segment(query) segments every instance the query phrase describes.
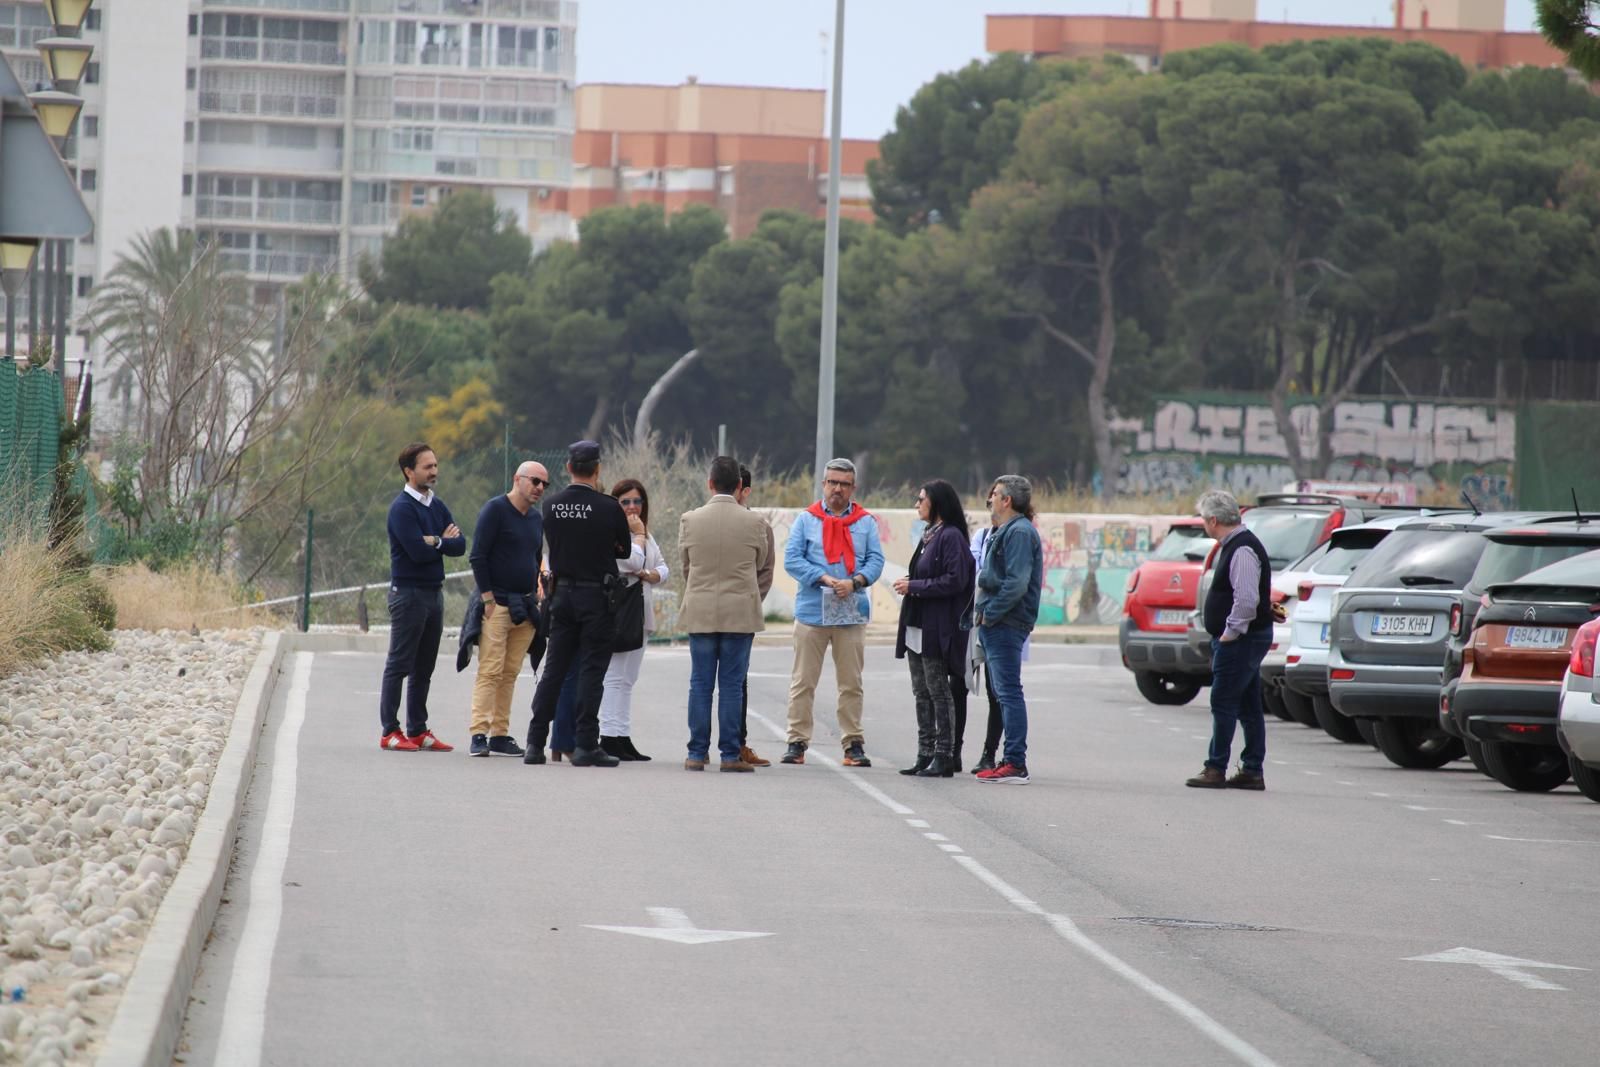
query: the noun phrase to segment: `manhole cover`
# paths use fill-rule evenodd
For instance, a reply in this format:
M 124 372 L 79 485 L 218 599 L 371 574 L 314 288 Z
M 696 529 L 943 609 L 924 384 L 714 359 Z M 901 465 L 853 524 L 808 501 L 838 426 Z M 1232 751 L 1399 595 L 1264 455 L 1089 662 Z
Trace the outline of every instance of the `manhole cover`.
M 1202 930 L 1260 932 L 1278 932 L 1281 928 L 1240 923 L 1177 918 L 1151 917 L 1116 917 L 1112 921 L 1150 926 Z

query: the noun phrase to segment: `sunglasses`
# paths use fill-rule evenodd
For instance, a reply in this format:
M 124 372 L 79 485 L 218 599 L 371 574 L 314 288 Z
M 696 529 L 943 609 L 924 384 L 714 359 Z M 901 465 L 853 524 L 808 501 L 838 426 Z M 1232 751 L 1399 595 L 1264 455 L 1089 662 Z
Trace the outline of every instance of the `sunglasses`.
M 624 506 L 643 506 L 643 498 L 634 496 L 636 497 L 628 497 L 620 498 L 619 503 Z
M 524 478 L 534 485 L 540 487 L 548 487 L 551 483 L 547 480 L 529 476 L 519 476 L 516 477 Z
M 920 495 L 913 500 L 914 504 L 920 504 L 928 502 L 928 498 L 924 496 Z

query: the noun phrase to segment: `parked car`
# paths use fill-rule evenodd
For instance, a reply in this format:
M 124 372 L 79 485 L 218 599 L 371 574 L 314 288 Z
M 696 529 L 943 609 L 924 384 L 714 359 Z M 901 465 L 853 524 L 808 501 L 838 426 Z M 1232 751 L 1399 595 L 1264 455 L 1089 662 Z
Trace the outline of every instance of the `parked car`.
M 1374 742 L 1369 722 L 1348 718 L 1334 710 L 1328 694 L 1327 669 L 1330 626 L 1334 594 L 1372 550 L 1397 527 L 1418 517 L 1413 512 L 1382 516 L 1367 524 L 1335 530 L 1328 544 L 1328 551 L 1298 576 L 1286 636 L 1279 639 L 1284 645 L 1283 700 L 1296 718 L 1319 727 L 1338 740 Z
M 1186 519 L 1175 522 L 1157 547 L 1129 578 L 1119 633 L 1119 643 L 1123 665 L 1133 672 L 1140 693 L 1153 704 L 1182 705 L 1192 700 L 1204 684 L 1209 684 L 1210 656 L 1199 657 L 1185 641 L 1188 618 L 1195 605 L 1197 584 L 1205 562 L 1216 543 L 1205 535 L 1200 519 Z
M 1311 493 L 1264 494 L 1257 504 L 1243 510 L 1243 524 L 1262 541 L 1275 575 L 1294 564 L 1328 539 L 1335 530 L 1368 522 L 1384 514 L 1401 514 L 1414 518 L 1420 511 L 1415 508 L 1397 508 L 1355 498 Z M 1189 619 L 1188 640 L 1191 647 L 1190 660 L 1203 657 L 1209 674 L 1210 636 L 1205 630 L 1201 611 L 1194 610 Z M 1193 610 L 1201 607 L 1210 588 L 1212 559 L 1208 558 L 1198 584 Z M 1303 708 L 1305 724 L 1314 725 L 1314 718 Z M 1290 705 L 1287 709 L 1294 714 L 1298 705 Z M 1274 690 L 1274 696 L 1282 696 L 1281 690 Z
M 1595 682 L 1596 641 L 1600 634 L 1600 618 L 1581 625 L 1574 635 L 1567 671 L 1563 680 L 1557 728 L 1558 742 L 1568 756 L 1571 776 L 1581 792 L 1591 800 L 1600 802 L 1600 695 Z
M 1564 676 L 1571 660 L 1574 633 L 1600 611 L 1600 551 L 1591 551 L 1528 573 L 1512 582 L 1491 584 L 1478 613 L 1451 705 L 1451 717 L 1462 726 L 1469 743 L 1481 744 L 1483 761 L 1490 775 L 1511 789 L 1529 792 L 1548 791 L 1564 783 L 1570 775 L 1569 761 L 1558 740 L 1556 728 Z
M 1500 514 L 1421 518 L 1402 524 L 1373 549 L 1335 594 L 1328 655 L 1328 688 L 1332 707 L 1349 718 L 1370 719 L 1374 740 L 1391 763 L 1407 768 L 1435 768 L 1466 754 L 1463 743 L 1439 727 L 1437 714 L 1445 644 L 1451 610 L 1488 544 L 1483 535 L 1487 530 L 1527 520 L 1527 515 Z
M 1474 622 L 1490 585 L 1513 580 L 1548 565 L 1600 547 L 1600 521 L 1577 521 L 1571 515 L 1547 516 L 1535 523 L 1488 531 L 1485 536 L 1489 542 L 1450 617 L 1439 704 L 1439 723 L 1445 731 L 1470 742 L 1466 746 L 1469 757 L 1482 773 L 1489 774 L 1480 745 L 1468 738 L 1464 725 L 1453 712 L 1453 696 L 1461 674 L 1465 649 L 1472 637 Z

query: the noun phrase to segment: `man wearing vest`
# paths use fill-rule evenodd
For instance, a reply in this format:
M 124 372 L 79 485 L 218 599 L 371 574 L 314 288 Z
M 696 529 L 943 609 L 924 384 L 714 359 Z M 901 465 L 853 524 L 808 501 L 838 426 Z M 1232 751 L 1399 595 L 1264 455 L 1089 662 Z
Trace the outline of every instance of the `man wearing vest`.
M 1210 693 L 1214 732 L 1203 771 L 1185 783 L 1194 788 L 1231 788 L 1264 791 L 1265 728 L 1259 671 L 1271 643 L 1273 620 L 1270 604 L 1270 559 L 1260 540 L 1242 524 L 1240 507 L 1231 493 L 1211 490 L 1196 503 L 1207 535 L 1218 542 L 1212 584 L 1202 607 L 1205 627 L 1211 636 L 1213 677 Z M 1245 742 L 1239 771 L 1231 777 L 1226 776 L 1236 723 L 1242 728 Z
M 839 691 L 837 712 L 845 766 L 870 767 L 862 735 L 864 632 L 870 613 L 870 595 L 865 591 L 882 573 L 884 559 L 876 520 L 852 499 L 855 487 L 856 466 L 846 458 L 828 461 L 824 471 L 824 498 L 795 519 L 786 547 L 785 570 L 796 582 L 794 658 L 788 707 L 788 746 L 781 763 L 803 764 L 812 733 L 814 695 L 824 655 L 831 646 Z

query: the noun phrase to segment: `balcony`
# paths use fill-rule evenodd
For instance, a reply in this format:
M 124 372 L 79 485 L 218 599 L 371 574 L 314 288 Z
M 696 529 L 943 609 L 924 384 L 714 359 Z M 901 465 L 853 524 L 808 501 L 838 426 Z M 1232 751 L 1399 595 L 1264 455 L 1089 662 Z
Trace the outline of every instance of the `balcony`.
M 487 16 L 546 22 L 556 22 L 571 25 L 578 21 L 578 4 L 569 1 L 555 0 L 355 0 L 360 13 L 391 14 L 445 15 L 481 17 Z
M 400 214 L 398 207 L 387 203 L 353 204 L 350 211 L 351 225 L 357 227 L 386 227 L 398 221 Z
M 215 92 L 202 90 L 198 95 L 198 108 L 201 113 L 229 115 L 257 115 L 271 117 L 319 118 L 334 119 L 342 117 L 342 98 L 326 96 L 300 96 L 285 94 L 265 94 L 249 92 Z
M 338 44 L 330 42 L 235 38 L 203 37 L 200 46 L 200 58 L 232 61 L 325 66 L 344 66 L 345 56 Z
M 203 7 L 208 10 L 213 9 L 240 9 L 286 11 L 300 11 L 346 13 L 350 10 L 351 0 L 204 0 Z
M 272 199 L 253 201 L 237 198 L 198 196 L 196 200 L 195 212 L 197 220 L 212 221 L 252 221 L 283 224 L 336 225 L 340 222 L 339 203 L 332 201 L 288 200 Z

